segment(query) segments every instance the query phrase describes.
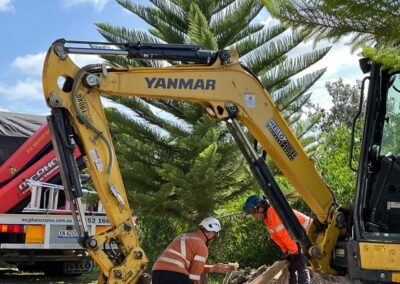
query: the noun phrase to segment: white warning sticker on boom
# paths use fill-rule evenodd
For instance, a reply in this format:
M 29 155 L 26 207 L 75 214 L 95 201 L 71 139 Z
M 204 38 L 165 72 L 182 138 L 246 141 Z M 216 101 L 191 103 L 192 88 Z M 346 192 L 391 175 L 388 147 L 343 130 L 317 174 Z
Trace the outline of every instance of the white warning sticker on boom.
M 245 93 L 245 103 L 246 107 L 251 108 L 255 108 L 256 106 L 256 98 L 255 94 L 251 93 Z
M 99 172 L 103 172 L 104 170 L 104 165 L 96 149 L 92 149 L 91 151 L 90 149 L 90 154 L 94 162 L 96 167 Z

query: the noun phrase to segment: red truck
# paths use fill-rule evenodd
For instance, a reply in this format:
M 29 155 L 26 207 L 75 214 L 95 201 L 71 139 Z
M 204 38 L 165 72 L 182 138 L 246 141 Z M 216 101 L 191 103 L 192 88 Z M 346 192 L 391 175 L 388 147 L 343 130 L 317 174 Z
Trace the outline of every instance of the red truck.
M 77 244 L 77 235 L 73 227 L 72 216 L 64 195 L 59 176 L 59 169 L 55 153 L 53 149 L 50 132 L 45 117 L 4 112 L 0 112 L 0 260 L 8 263 L 17 265 L 20 270 L 42 271 L 49 275 L 73 275 L 91 272 L 93 266 L 93 262 L 86 252 Z M 109 223 L 104 213 L 101 209 L 101 204 L 87 205 L 87 221 L 93 234 L 106 228 Z M 75 157 L 79 165 L 83 166 L 83 160 L 80 152 L 76 149 Z M 90 194 L 94 194 L 94 191 L 86 191 Z

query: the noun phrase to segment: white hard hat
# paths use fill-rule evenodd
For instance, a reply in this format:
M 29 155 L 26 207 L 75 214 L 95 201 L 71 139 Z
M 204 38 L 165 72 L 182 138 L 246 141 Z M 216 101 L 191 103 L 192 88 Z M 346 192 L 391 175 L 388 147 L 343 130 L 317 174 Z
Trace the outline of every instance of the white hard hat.
M 204 219 L 203 219 L 199 225 L 201 227 L 210 232 L 214 232 L 218 233 L 222 230 L 221 225 L 217 218 L 212 217 L 208 217 Z

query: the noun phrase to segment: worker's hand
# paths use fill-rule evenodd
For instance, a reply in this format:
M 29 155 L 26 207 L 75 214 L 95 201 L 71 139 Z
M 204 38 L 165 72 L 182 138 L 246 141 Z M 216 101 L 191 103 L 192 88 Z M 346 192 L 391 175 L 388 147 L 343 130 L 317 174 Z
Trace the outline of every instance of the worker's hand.
M 288 260 L 289 255 L 290 257 L 290 252 L 282 252 L 280 259 L 283 260 Z
M 216 264 L 211 268 L 210 272 L 215 273 L 222 273 L 220 274 L 226 273 L 230 271 L 236 270 L 237 269 L 239 265 L 236 263 L 225 264 L 219 263 L 220 264 Z
M 294 266 L 297 270 L 298 270 L 306 266 L 307 265 L 307 261 L 305 257 L 300 253 L 298 253 L 291 255 L 290 260 L 290 261 Z

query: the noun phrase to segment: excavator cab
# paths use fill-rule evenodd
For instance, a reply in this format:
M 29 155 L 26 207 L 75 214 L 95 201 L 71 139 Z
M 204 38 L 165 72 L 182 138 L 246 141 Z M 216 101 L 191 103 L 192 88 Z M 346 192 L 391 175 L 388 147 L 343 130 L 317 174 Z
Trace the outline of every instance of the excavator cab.
M 400 96 L 400 78 L 399 74 L 389 74 L 384 71 L 380 75 L 379 81 L 374 84 L 380 83 L 380 92 L 378 98 L 369 98 L 370 109 L 370 113 L 367 117 L 367 121 L 370 126 L 366 126 L 365 130 L 367 134 L 364 140 L 363 151 L 367 159 L 363 159 L 359 174 L 361 179 L 359 183 L 361 212 L 361 220 L 365 219 L 364 224 L 364 228 L 359 228 L 360 232 L 360 238 L 364 236 L 368 239 L 385 236 L 389 240 L 393 237 L 398 240 L 400 236 L 400 163 L 399 157 L 400 153 L 398 134 L 400 114 L 399 104 Z
M 355 267 L 360 260 L 361 269 L 357 271 L 349 269 L 350 274 L 356 278 L 386 281 L 395 281 L 399 278 L 396 272 L 389 272 L 399 267 L 400 229 L 400 142 L 399 138 L 400 124 L 400 73 L 390 73 L 378 64 L 367 65 L 370 75 L 363 80 L 362 88 L 369 80 L 368 96 L 367 94 L 364 127 L 362 135 L 360 158 L 358 169 L 354 169 L 350 161 L 351 168 L 356 171 L 358 176 L 356 195 L 353 214 L 353 242 L 348 242 L 348 268 Z M 353 130 L 357 119 L 354 119 Z M 363 103 L 361 97 L 360 108 Z
M 357 238 L 370 240 L 377 239 L 398 242 L 400 238 L 400 142 L 398 136 L 400 129 L 400 74 L 390 74 L 386 71 L 381 69 L 380 65 L 373 65 L 371 69 L 370 84 L 367 101 L 366 116 L 362 144 L 360 165 L 358 171 L 357 197 L 355 207 L 355 231 Z

